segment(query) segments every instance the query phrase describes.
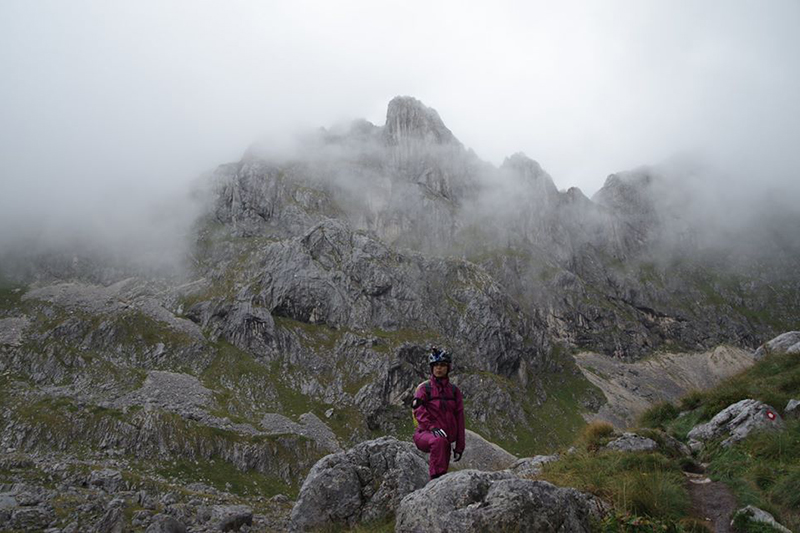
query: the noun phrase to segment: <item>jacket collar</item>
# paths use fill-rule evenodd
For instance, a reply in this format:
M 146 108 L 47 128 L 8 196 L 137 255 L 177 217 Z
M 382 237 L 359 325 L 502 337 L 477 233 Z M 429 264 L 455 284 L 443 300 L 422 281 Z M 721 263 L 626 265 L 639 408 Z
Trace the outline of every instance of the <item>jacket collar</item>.
M 439 386 L 444 386 L 448 384 L 449 384 L 449 375 L 442 378 L 437 378 L 432 372 L 430 378 L 431 382 L 431 383 L 435 384 Z

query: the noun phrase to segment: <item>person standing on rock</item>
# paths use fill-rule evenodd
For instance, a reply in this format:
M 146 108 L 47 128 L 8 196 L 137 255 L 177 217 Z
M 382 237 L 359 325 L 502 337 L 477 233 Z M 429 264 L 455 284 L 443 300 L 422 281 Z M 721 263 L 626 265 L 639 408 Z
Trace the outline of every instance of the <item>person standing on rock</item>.
M 453 458 L 456 462 L 460 460 L 465 448 L 465 430 L 463 404 L 463 398 L 460 390 L 448 380 L 452 361 L 451 355 L 444 350 L 433 348 L 428 358 L 432 377 L 417 387 L 412 406 L 417 427 L 413 439 L 417 449 L 430 454 L 429 461 L 429 475 L 432 480 L 447 473 L 450 461 L 451 444 L 455 443 Z

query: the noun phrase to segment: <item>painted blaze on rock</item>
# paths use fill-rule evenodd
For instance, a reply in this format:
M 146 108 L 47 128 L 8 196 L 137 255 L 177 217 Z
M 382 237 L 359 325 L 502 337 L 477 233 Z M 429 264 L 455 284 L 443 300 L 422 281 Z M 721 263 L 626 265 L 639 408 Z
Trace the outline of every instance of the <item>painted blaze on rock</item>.
M 701 441 L 708 441 L 729 433 L 731 435 L 722 442 L 723 446 L 728 446 L 745 438 L 754 430 L 778 430 L 783 429 L 784 425 L 783 419 L 774 408 L 762 402 L 752 399 L 745 399 L 729 406 L 713 417 L 709 422 L 696 426 L 689 432 L 688 437 L 691 445 L 695 448 L 701 446 Z

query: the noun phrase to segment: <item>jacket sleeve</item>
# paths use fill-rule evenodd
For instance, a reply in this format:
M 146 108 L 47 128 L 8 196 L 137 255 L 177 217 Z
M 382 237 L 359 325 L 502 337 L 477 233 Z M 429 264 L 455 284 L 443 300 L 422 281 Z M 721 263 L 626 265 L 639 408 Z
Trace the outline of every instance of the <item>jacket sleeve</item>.
M 420 399 L 422 403 L 418 408 L 414 410 L 414 415 L 418 423 L 418 430 L 424 431 L 428 431 L 433 427 L 433 420 L 427 409 L 427 402 L 428 398 L 426 396 L 424 383 L 418 387 L 415 393 L 415 398 Z
M 460 389 L 457 389 L 456 396 L 456 409 L 455 413 L 457 432 L 455 451 L 462 454 L 465 448 L 465 423 L 464 416 L 463 397 Z

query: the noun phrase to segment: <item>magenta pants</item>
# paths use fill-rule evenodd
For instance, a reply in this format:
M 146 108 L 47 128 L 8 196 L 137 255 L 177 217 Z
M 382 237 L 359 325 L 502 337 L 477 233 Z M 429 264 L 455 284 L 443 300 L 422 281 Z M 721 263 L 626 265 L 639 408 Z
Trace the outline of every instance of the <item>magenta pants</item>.
M 419 450 L 430 454 L 429 461 L 429 474 L 431 479 L 446 473 L 448 469 L 450 460 L 450 442 L 445 438 L 437 437 L 428 431 L 418 431 L 414 433 L 413 439 L 416 446 Z

